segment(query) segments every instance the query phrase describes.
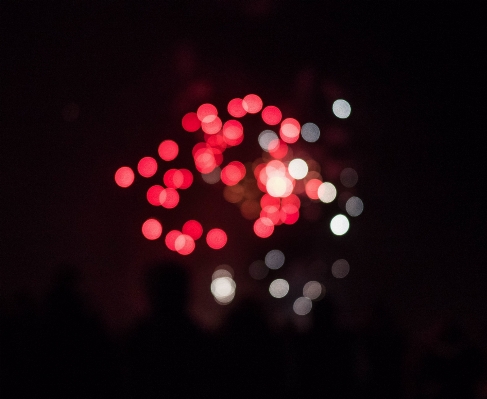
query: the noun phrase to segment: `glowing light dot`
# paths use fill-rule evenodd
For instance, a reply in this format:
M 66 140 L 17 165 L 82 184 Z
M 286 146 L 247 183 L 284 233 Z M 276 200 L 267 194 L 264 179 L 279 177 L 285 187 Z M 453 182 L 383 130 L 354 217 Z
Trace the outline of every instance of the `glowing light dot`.
M 308 165 L 303 159 L 297 158 L 295 159 L 294 159 L 289 163 L 288 168 L 289 173 L 293 178 L 298 179 L 302 179 L 307 176 L 308 170 Z
M 140 175 L 144 177 L 151 177 L 156 173 L 157 169 L 157 163 L 155 159 L 151 157 L 145 157 L 140 160 L 138 164 L 137 169 Z
M 359 216 L 363 211 L 364 207 L 362 200 L 358 197 L 353 196 L 347 200 L 345 207 L 348 214 L 353 217 Z
M 207 173 L 203 173 L 201 174 L 202 178 L 206 183 L 210 184 L 214 184 L 220 181 L 221 171 L 222 170 L 218 167 L 215 167 L 211 172 Z
M 320 135 L 320 130 L 318 126 L 316 124 L 312 123 L 306 123 L 302 126 L 301 131 L 301 135 L 304 140 L 308 142 L 313 143 L 317 141 L 319 139 Z
M 320 298 L 324 292 L 324 288 L 322 284 L 316 281 L 309 281 L 304 285 L 303 290 L 303 296 L 304 296 L 312 300 L 315 300 Z
M 192 185 L 193 181 L 193 174 L 187 169 L 181 169 L 179 170 L 183 176 L 183 181 L 181 185 L 180 186 L 181 189 L 186 189 L 188 188 Z
M 133 171 L 130 167 L 124 166 L 125 167 L 121 167 L 116 171 L 115 176 L 115 181 L 117 185 L 123 188 L 127 188 L 128 187 L 133 183 L 135 176 Z
M 269 125 L 276 125 L 280 122 L 282 118 L 282 114 L 278 107 L 272 106 L 266 106 L 262 111 L 262 117 L 263 121 Z
M 300 131 L 301 127 L 299 123 L 296 119 L 292 118 L 285 118 L 281 123 L 280 136 L 283 141 L 290 144 L 295 143 L 299 138 Z
M 269 291 L 272 296 L 276 298 L 282 298 L 288 294 L 289 290 L 289 284 L 286 280 L 282 279 L 277 279 L 273 281 L 272 281 L 269 287 Z
M 221 277 L 226 277 L 233 278 L 233 269 L 228 265 L 224 264 L 217 267 L 217 269 L 213 272 L 212 276 L 212 280 L 214 280 Z
M 225 304 L 230 303 L 233 299 L 235 295 L 236 287 L 235 281 L 230 277 L 219 277 L 212 280 L 211 287 L 211 291 L 217 302 L 221 304 Z
M 190 113 L 185 114 L 183 118 L 182 119 L 182 128 L 188 132 L 193 132 L 197 131 L 200 127 L 201 126 L 201 122 L 198 118 L 197 114 L 193 112 L 188 112 Z
M 276 270 L 280 268 L 284 265 L 285 259 L 285 257 L 282 251 L 278 250 L 271 250 L 266 254 L 265 258 L 265 262 L 266 266 L 270 269 Z
M 234 117 L 242 117 L 246 115 L 247 111 L 243 108 L 242 99 L 238 98 L 233 98 L 228 104 L 227 109 L 229 114 Z
M 172 251 L 176 251 L 176 248 L 175 243 L 178 237 L 183 234 L 179 231 L 177 230 L 173 230 L 169 232 L 168 233 L 165 238 L 165 243 L 169 250 L 170 249 Z
M 249 275 L 256 280 L 261 280 L 267 276 L 269 272 L 269 270 L 266 266 L 265 262 L 261 260 L 257 260 L 257 261 L 252 262 L 250 266 L 249 267 Z
M 358 181 L 358 175 L 356 171 L 352 168 L 344 168 L 340 174 L 340 180 L 342 184 L 346 187 L 350 188 L 354 186 L 355 186 Z
M 320 200 L 325 203 L 329 203 L 333 201 L 336 197 L 337 193 L 337 191 L 335 187 L 332 183 L 327 182 L 323 182 L 318 188 L 318 192 L 317 193 Z
M 186 234 L 190 236 L 195 240 L 199 239 L 202 235 L 203 234 L 203 230 L 202 226 L 198 221 L 194 220 L 190 220 L 183 224 L 182 230 L 183 234 Z
M 161 236 L 162 232 L 162 227 L 161 223 L 157 220 L 152 218 L 145 221 L 142 226 L 142 232 L 145 238 L 149 240 L 155 240 L 159 238 Z
M 154 185 L 149 188 L 146 195 L 148 202 L 152 205 L 156 206 L 160 206 L 161 204 L 160 199 L 160 195 L 164 189 L 162 186 L 158 185 Z
M 168 161 L 174 160 L 177 157 L 179 150 L 177 143 L 172 140 L 165 140 L 159 145 L 158 149 L 158 153 L 161 159 Z
M 207 103 L 202 105 L 198 108 L 197 112 L 197 116 L 199 120 L 203 123 L 210 123 L 214 121 L 218 114 L 218 112 L 215 106 L 211 104 Z
M 258 237 L 262 238 L 266 238 L 270 236 L 271 236 L 274 231 L 274 225 L 272 221 L 268 218 L 266 217 L 261 217 L 254 222 L 254 227 L 253 225 L 254 232 Z
M 217 133 L 221 130 L 222 126 L 222 122 L 220 118 L 216 116 L 209 122 L 202 122 L 202 123 L 201 127 L 204 132 L 210 135 L 216 134 Z
M 332 219 L 330 223 L 330 227 L 333 234 L 338 235 L 340 236 L 345 234 L 349 229 L 350 224 L 346 216 L 342 215 L 343 214 L 339 214 L 332 218 Z
M 337 99 L 333 104 L 332 108 L 333 112 L 338 118 L 343 119 L 347 118 L 350 116 L 351 112 L 351 108 L 350 104 L 346 101 L 342 99 Z
M 262 149 L 267 152 L 269 151 L 269 145 L 276 140 L 278 140 L 278 136 L 274 131 L 270 130 L 264 130 L 259 134 L 258 138 L 258 142 Z
M 311 199 L 319 199 L 318 190 L 320 186 L 322 183 L 322 181 L 318 179 L 311 179 L 306 183 L 305 187 L 306 195 Z
M 267 191 L 271 196 L 276 197 L 282 197 L 287 191 L 287 189 L 288 183 L 286 178 L 282 176 L 275 176 L 270 178 L 267 182 L 266 187 Z
M 293 309 L 296 314 L 299 315 L 303 316 L 307 314 L 311 311 L 312 307 L 312 301 L 307 297 L 300 297 L 295 300 L 295 301 L 293 305 Z
M 254 94 L 249 94 L 243 98 L 242 105 L 244 109 L 244 110 L 251 114 L 253 114 L 257 113 L 261 110 L 263 105 L 262 101 L 260 97 Z
M 332 275 L 336 278 L 342 278 L 346 277 L 349 273 L 350 269 L 350 266 L 348 262 L 344 259 L 338 259 L 338 260 L 334 262 L 331 269 Z
M 220 249 L 224 247 L 226 245 L 227 241 L 227 236 L 225 232 L 221 229 L 217 228 L 215 228 L 208 231 L 206 238 L 207 243 L 210 248 L 215 249 Z
M 175 248 L 178 253 L 182 255 L 188 255 L 192 253 L 194 251 L 195 247 L 195 243 L 192 237 L 186 234 L 181 234 L 176 238 L 175 243 Z
M 172 188 L 165 188 L 161 193 L 159 199 L 162 206 L 167 209 L 171 209 L 177 206 L 179 202 L 180 199 L 179 194 L 176 189 Z

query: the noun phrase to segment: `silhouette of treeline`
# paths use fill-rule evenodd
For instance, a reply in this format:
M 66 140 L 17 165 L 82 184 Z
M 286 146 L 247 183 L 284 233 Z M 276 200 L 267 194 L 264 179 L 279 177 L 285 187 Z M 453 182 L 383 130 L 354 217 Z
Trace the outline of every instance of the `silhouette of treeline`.
M 487 398 L 487 376 L 485 372 L 485 357 L 479 347 L 469 340 L 460 324 L 452 322 L 440 324 L 421 345 L 402 334 L 386 306 L 377 305 L 368 326 L 357 331 L 345 331 L 338 327 L 335 308 L 329 296 L 314 304 L 312 315 L 313 327 L 307 332 L 297 332 L 293 325 L 288 325 L 277 332 L 270 327 L 261 306 L 251 301 L 242 302 L 235 307 L 223 327 L 216 333 L 202 332 L 187 314 L 188 280 L 185 269 L 177 264 L 160 263 L 151 268 L 146 277 L 147 291 L 152 307 L 151 315 L 134 329 L 123 342 L 110 338 L 77 290 L 79 278 L 75 268 L 66 266 L 59 275 L 42 308 L 38 309 L 26 298 L 18 301 L 15 310 L 3 304 L 1 315 L 1 375 L 0 398 L 43 397 L 58 398 L 192 398 L 196 397 L 329 398 Z

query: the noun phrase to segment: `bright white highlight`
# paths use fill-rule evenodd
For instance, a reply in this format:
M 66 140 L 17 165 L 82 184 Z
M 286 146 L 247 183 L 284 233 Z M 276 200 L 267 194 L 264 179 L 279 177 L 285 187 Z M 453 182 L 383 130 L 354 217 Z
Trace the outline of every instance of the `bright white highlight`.
M 342 214 L 339 214 L 332 218 L 332 219 L 330 223 L 330 227 L 333 234 L 338 235 L 340 236 L 345 234 L 349 229 L 350 224 L 346 216 Z
M 282 197 L 286 193 L 287 183 L 286 178 L 281 176 L 274 176 L 276 177 L 271 177 L 267 182 L 266 187 L 267 191 L 271 196 L 276 197 Z
M 345 207 L 348 214 L 353 217 L 359 216 L 363 211 L 364 208 L 363 201 L 358 197 L 353 196 L 347 200 Z
M 285 257 L 282 251 L 278 250 L 271 250 L 266 254 L 265 259 L 265 263 L 269 269 L 277 270 L 278 269 L 283 266 L 285 261 Z
M 312 307 L 312 303 L 309 297 L 300 297 L 295 300 L 295 301 L 293 305 L 293 309 L 296 314 L 299 315 L 305 315 L 309 313 L 311 311 Z
M 341 99 L 334 101 L 332 108 L 333 112 L 338 118 L 343 119 L 348 118 L 351 113 L 351 108 L 350 104 L 346 101 L 342 99 Z
M 323 182 L 318 188 L 318 192 L 317 193 L 320 200 L 325 203 L 329 203 L 333 201 L 336 197 L 337 193 L 337 191 L 335 187 L 332 183 L 327 182 Z
M 278 139 L 279 138 L 277 134 L 274 131 L 270 130 L 264 130 L 259 134 L 258 139 L 259 144 L 264 151 L 268 152 L 269 150 L 269 146 L 271 142 Z
M 301 135 L 304 140 L 311 143 L 315 142 L 319 139 L 320 135 L 320 130 L 316 124 L 312 123 L 306 123 L 302 126 L 301 131 Z
M 312 300 L 315 300 L 321 297 L 324 292 L 324 288 L 321 283 L 320 283 L 316 281 L 309 281 L 304 285 L 303 290 L 303 296 L 304 296 Z
M 289 289 L 289 285 L 287 281 L 283 279 L 276 279 L 271 283 L 269 287 L 269 291 L 272 296 L 276 298 L 283 298 L 288 293 Z
M 308 170 L 308 165 L 303 159 L 297 158 L 291 161 L 288 166 L 288 170 L 290 175 L 295 179 L 302 179 L 307 176 Z
M 350 270 L 350 266 L 348 262 L 344 259 L 339 259 L 333 263 L 331 270 L 332 274 L 335 278 L 343 278 L 347 276 Z
M 235 281 L 230 277 L 218 277 L 213 280 L 211 284 L 211 291 L 216 301 L 220 304 L 228 304 L 234 299 L 236 287 Z

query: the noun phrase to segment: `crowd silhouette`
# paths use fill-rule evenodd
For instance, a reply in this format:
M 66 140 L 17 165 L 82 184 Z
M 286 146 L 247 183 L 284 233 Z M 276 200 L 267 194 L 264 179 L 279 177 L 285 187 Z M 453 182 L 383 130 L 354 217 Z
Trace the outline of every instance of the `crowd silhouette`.
M 267 316 L 258 302 L 249 300 L 237 304 L 220 330 L 210 333 L 199 328 L 187 313 L 188 277 L 184 268 L 175 263 L 154 264 L 146 276 L 146 287 L 151 306 L 150 316 L 139 322 L 123 341 L 111 338 L 77 289 L 79 278 L 74 267 L 64 266 L 46 300 L 44 306 L 36 308 L 28 298 L 18 298 L 15 305 L 2 303 L 1 322 L 1 398 L 40 397 L 86 398 L 105 397 L 130 398 L 250 397 L 275 398 L 307 397 L 340 398 L 451 398 L 478 399 L 487 397 L 485 361 L 481 343 L 472 341 L 456 320 L 444 320 L 416 343 L 399 329 L 388 307 L 382 301 L 374 308 L 368 325 L 357 331 L 346 331 L 339 327 L 333 302 L 329 295 L 314 304 L 312 315 L 312 328 L 302 333 L 290 324 L 277 329 L 269 325 Z

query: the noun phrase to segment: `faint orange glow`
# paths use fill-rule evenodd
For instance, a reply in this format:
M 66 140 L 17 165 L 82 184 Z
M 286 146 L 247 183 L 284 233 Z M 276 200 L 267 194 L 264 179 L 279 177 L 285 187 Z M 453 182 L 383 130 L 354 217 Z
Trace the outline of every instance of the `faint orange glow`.
M 155 159 L 151 157 L 143 157 L 139 162 L 137 168 L 140 175 L 144 177 L 151 177 L 156 173 L 157 169 L 157 163 Z
M 213 249 L 220 249 L 224 247 L 226 245 L 227 241 L 227 235 L 222 229 L 216 228 L 209 230 L 206 236 L 206 240 L 209 247 Z
M 242 117 L 246 115 L 247 111 L 243 108 L 242 99 L 238 98 L 233 98 L 228 104 L 227 109 L 229 114 L 234 117 Z
M 156 206 L 160 206 L 161 204 L 160 200 L 160 196 L 162 192 L 164 189 L 162 186 L 158 185 L 153 185 L 148 189 L 146 197 L 147 197 L 148 202 L 152 205 Z
M 253 114 L 257 113 L 261 110 L 263 105 L 262 101 L 260 97 L 254 94 L 249 94 L 243 98 L 242 105 L 245 111 L 246 111 L 251 114 Z
M 201 122 L 198 118 L 197 114 L 194 112 L 190 112 L 186 114 L 185 114 L 182 119 L 182 128 L 188 132 L 193 132 L 197 131 L 200 127 L 201 126 Z
M 177 252 L 182 255 L 188 255 L 192 253 L 194 251 L 195 247 L 195 243 L 192 237 L 186 234 L 181 234 L 176 238 L 174 246 Z
M 162 232 L 162 226 L 160 222 L 157 220 L 152 218 L 145 221 L 142 226 L 142 232 L 145 238 L 149 240 L 153 240 L 157 239 L 161 236 Z
M 183 234 L 179 231 L 177 230 L 173 230 L 169 232 L 168 232 L 165 238 L 165 243 L 169 250 L 170 249 L 172 251 L 176 251 L 176 248 L 175 243 L 178 237 Z
M 315 200 L 319 199 L 318 192 L 319 187 L 322 183 L 322 181 L 318 179 L 311 179 L 306 183 L 305 187 L 306 195 L 311 199 L 315 199 Z
M 198 106 L 197 115 L 198 119 L 203 123 L 210 123 L 215 120 L 218 114 L 217 108 L 214 105 L 207 103 L 206 104 L 202 104 L 199 108 Z
M 282 118 L 282 114 L 279 108 L 278 108 L 274 106 L 266 106 L 262 111 L 262 117 L 263 121 L 269 125 L 276 125 L 280 122 Z
M 248 199 L 248 200 L 243 201 L 240 207 L 240 210 L 243 217 L 248 220 L 254 220 L 259 217 L 260 209 L 260 207 L 258 201 L 252 199 Z
M 299 138 L 300 131 L 301 127 L 299 123 L 296 119 L 292 118 L 286 118 L 281 122 L 280 135 L 281 139 L 285 142 L 291 144 L 296 142 Z
M 236 185 L 232 186 L 228 186 L 224 188 L 223 195 L 226 200 L 231 203 L 237 203 L 241 201 L 242 201 L 244 194 L 244 188 L 240 185 Z
M 165 140 L 159 145 L 158 150 L 159 155 L 163 160 L 168 161 L 174 160 L 177 157 L 179 150 L 177 143 L 172 140 Z
M 185 222 L 182 228 L 182 233 L 188 235 L 194 239 L 192 240 L 197 240 L 201 237 L 203 233 L 203 229 L 201 224 L 198 221 L 194 220 L 187 220 L 189 221 Z
M 133 171 L 130 167 L 124 166 L 125 167 L 121 167 L 116 171 L 115 176 L 115 181 L 117 185 L 123 188 L 129 187 L 133 182 L 135 176 Z
M 254 222 L 254 227 L 253 225 L 254 232 L 258 237 L 262 238 L 266 238 L 272 235 L 274 231 L 274 225 L 270 219 L 265 217 L 261 217 Z
M 202 130 L 206 133 L 212 135 L 217 133 L 221 130 L 222 126 L 222 122 L 220 118 L 218 116 L 214 116 L 216 117 L 210 121 L 212 122 L 202 122 L 201 125 Z
M 161 193 L 159 198 L 162 206 L 167 209 L 171 209 L 177 206 L 179 202 L 179 194 L 176 189 L 172 188 L 165 188 Z

